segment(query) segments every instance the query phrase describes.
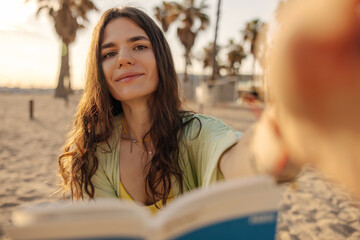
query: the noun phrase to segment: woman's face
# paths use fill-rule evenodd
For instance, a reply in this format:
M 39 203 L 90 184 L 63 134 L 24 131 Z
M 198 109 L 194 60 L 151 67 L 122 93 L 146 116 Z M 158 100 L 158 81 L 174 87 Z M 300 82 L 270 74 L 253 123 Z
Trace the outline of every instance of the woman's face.
M 124 102 L 133 100 L 148 99 L 156 89 L 158 84 L 158 73 L 156 61 L 150 40 L 144 30 L 131 20 L 123 17 L 112 20 L 106 27 L 104 31 L 103 41 L 100 46 L 101 54 L 102 67 L 109 90 L 113 97 L 118 100 Z

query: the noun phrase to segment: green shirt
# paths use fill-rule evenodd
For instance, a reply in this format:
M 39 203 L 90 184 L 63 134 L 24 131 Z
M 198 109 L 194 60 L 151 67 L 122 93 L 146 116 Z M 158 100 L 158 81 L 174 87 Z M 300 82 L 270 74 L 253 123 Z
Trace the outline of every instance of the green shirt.
M 220 157 L 227 149 L 235 144 L 241 136 L 241 133 L 235 131 L 218 119 L 205 115 L 195 114 L 191 116 L 198 118 L 199 122 L 195 119 L 185 127 L 183 140 L 179 147 L 180 153 L 180 165 L 184 173 L 183 180 L 183 193 L 199 187 L 206 187 L 216 181 L 223 179 L 218 167 L 218 162 Z M 119 166 L 119 156 L 121 132 L 122 128 L 121 121 L 121 116 L 115 116 L 115 130 L 109 141 L 110 149 L 106 143 L 99 144 L 96 153 L 99 164 L 96 172 L 92 179 L 95 189 L 95 198 L 121 198 L 119 192 L 120 188 L 119 183 L 120 179 Z M 172 181 L 172 189 L 175 197 L 180 194 L 180 190 L 176 181 Z

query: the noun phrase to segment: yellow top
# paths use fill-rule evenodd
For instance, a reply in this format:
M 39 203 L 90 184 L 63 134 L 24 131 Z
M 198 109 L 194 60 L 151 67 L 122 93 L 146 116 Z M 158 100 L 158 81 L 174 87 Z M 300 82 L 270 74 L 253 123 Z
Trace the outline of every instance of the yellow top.
M 134 202 L 134 201 L 131 196 L 130 196 L 121 182 L 120 180 L 119 185 L 119 190 L 121 198 L 124 199 L 129 200 Z M 162 200 L 159 200 L 156 204 L 159 208 L 159 209 L 154 204 L 146 206 L 154 215 L 160 209 L 163 208 Z M 173 193 L 171 188 L 167 203 L 174 199 Z

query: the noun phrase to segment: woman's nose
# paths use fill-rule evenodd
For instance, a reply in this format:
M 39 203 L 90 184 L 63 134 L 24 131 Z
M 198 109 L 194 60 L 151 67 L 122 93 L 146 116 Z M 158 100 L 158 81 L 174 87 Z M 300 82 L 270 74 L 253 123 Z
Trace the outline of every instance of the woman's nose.
M 127 66 L 133 65 L 135 62 L 129 50 L 125 49 L 121 49 L 118 54 L 117 65 L 118 68 L 121 68 Z

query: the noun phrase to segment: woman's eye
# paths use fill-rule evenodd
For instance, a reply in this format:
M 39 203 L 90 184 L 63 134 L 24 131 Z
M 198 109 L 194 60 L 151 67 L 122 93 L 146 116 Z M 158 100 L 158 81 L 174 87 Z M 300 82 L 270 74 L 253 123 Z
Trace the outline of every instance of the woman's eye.
M 103 57 L 103 59 L 106 59 L 112 57 L 116 55 L 116 52 L 110 52 L 106 53 Z
M 149 48 L 148 47 L 144 45 L 139 45 L 137 46 L 133 49 L 138 51 L 141 50 Z

